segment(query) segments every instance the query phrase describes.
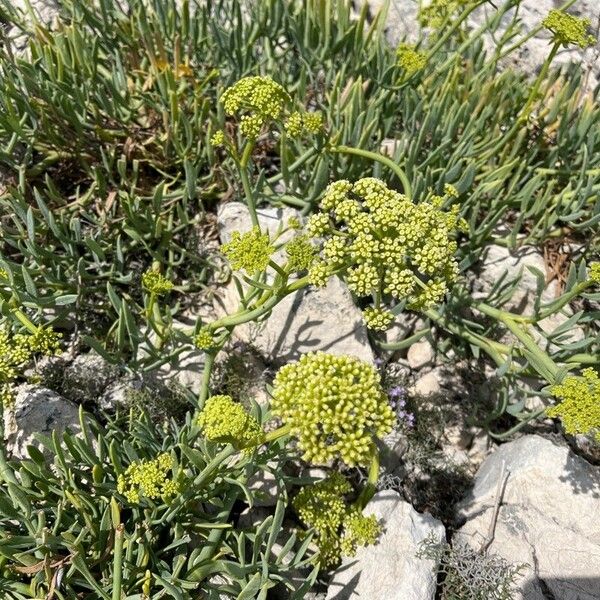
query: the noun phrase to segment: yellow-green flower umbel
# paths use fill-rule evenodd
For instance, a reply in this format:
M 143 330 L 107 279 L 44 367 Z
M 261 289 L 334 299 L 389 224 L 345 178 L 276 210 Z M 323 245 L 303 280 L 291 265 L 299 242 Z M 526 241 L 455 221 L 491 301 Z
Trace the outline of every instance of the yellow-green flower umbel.
M 542 21 L 542 25 L 547 29 L 552 32 L 555 42 L 565 46 L 574 45 L 585 48 L 594 44 L 596 40 L 593 35 L 587 33 L 590 23 L 589 19 L 579 18 L 573 16 L 561 10 L 551 10 L 546 18 Z
M 301 520 L 315 531 L 320 561 L 324 567 L 333 567 L 338 563 L 342 555 L 355 556 L 357 547 L 374 544 L 380 534 L 380 526 L 374 516 L 364 516 L 357 507 L 348 505 L 344 496 L 351 491 L 351 486 L 340 473 L 332 473 L 329 477 L 312 485 L 303 487 L 294 500 L 293 505 Z
M 262 436 L 262 431 L 256 418 L 249 414 L 242 405 L 234 401 L 229 395 L 217 395 L 209 397 L 198 417 L 198 424 L 207 438 L 214 441 L 231 443 L 236 446 L 241 447 L 254 446 L 260 443 Z
M 427 57 L 426 53 L 416 50 L 414 46 L 404 43 L 399 45 L 396 51 L 398 67 L 400 67 L 409 74 L 415 73 L 423 68 L 427 62 Z
M 561 419 L 566 432 L 570 434 L 578 434 L 593 435 L 600 442 L 600 379 L 594 369 L 587 368 L 582 371 L 582 377 L 568 376 L 561 384 L 553 386 L 550 391 L 561 402 L 545 410 L 548 416 Z
M 252 76 L 243 78 L 227 89 L 221 97 L 225 111 L 229 115 L 238 115 L 240 119 L 240 129 L 245 136 L 252 139 L 258 136 L 263 126 L 270 121 L 279 119 L 286 104 L 290 104 L 290 97 L 282 86 L 269 77 L 257 76 Z
M 304 354 L 298 362 L 286 365 L 279 370 L 273 382 L 271 407 L 274 415 L 279 416 L 284 424 L 289 425 L 291 435 L 297 439 L 304 459 L 310 462 L 323 464 L 339 458 L 349 466 L 368 464 L 376 437 L 381 438 L 391 431 L 394 421 L 394 414 L 380 383 L 379 373 L 372 365 L 350 356 L 336 356 L 321 352 Z
M 166 278 L 156 270 L 151 269 L 143 273 L 142 280 L 143 287 L 149 292 L 156 295 L 163 295 L 171 291 L 173 287 L 173 283 Z
M 243 234 L 237 231 L 233 232 L 231 240 L 221 247 L 221 251 L 229 261 L 233 269 L 238 270 L 244 270 L 247 274 L 251 275 L 258 271 L 262 271 L 266 269 L 270 261 L 271 256 L 275 252 L 275 248 L 270 242 L 268 234 L 262 234 L 259 228 L 255 227 L 250 231 Z
M 324 285 L 331 274 L 336 273 L 345 279 L 350 289 L 358 296 L 389 297 L 396 300 L 407 300 L 409 309 L 426 310 L 440 302 L 459 273 L 455 255 L 457 243 L 453 238 L 458 230 L 467 226 L 458 215 L 459 207 L 455 205 L 448 212 L 442 209 L 443 197 L 435 196 L 416 204 L 399 192 L 389 189 L 384 182 L 375 178 L 364 178 L 353 184 L 344 180 L 329 184 L 320 205 L 321 211 L 310 217 L 307 226 L 308 233 L 321 240 L 321 258 L 314 263 L 309 272 L 309 280 L 315 285 Z M 384 329 L 391 324 L 390 313 L 377 304 L 373 309 L 366 311 L 364 317 L 368 326 L 375 329 Z
M 178 490 L 178 484 L 169 476 L 174 464 L 171 454 L 163 453 L 152 460 L 144 460 L 133 462 L 124 473 L 118 477 L 117 486 L 117 491 L 125 496 L 130 503 L 139 503 L 142 497 L 150 499 L 162 497 L 168 498 L 174 496 Z

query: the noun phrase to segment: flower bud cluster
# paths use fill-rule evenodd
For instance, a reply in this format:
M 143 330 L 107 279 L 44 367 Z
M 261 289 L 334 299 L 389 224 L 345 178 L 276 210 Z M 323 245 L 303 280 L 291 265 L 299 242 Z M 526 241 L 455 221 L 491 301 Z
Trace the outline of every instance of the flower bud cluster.
M 289 116 L 285 124 L 285 128 L 288 134 L 292 137 L 300 137 L 306 134 L 317 134 L 323 129 L 323 115 L 319 112 L 306 112 L 294 111 Z
M 589 281 L 593 282 L 600 285 L 600 262 L 595 262 L 590 264 L 588 274 Z
M 3 404 L 9 403 L 13 400 L 12 385 L 28 361 L 37 353 L 49 356 L 60 354 L 60 339 L 62 335 L 56 332 L 50 327 L 39 327 L 34 334 L 17 334 L 11 335 L 7 329 L 0 329 L 0 397 Z
M 203 350 L 210 350 L 214 347 L 215 343 L 214 334 L 207 328 L 205 327 L 200 329 L 194 338 L 194 343 L 197 348 Z
M 260 443 L 262 436 L 262 431 L 257 419 L 248 413 L 241 404 L 234 401 L 229 395 L 216 395 L 208 399 L 198 417 L 197 422 L 207 439 L 214 441 L 231 443 L 239 447 L 255 446 Z
M 568 376 L 561 384 L 553 386 L 549 391 L 562 402 L 546 409 L 548 416 L 561 419 L 566 432 L 570 434 L 579 434 L 592 435 L 600 442 L 600 378 L 594 369 L 587 368 L 582 371 L 582 377 Z
M 237 231 L 233 232 L 231 240 L 221 247 L 221 251 L 229 261 L 233 269 L 238 270 L 243 270 L 249 275 L 265 270 L 275 249 L 271 243 L 268 234 L 262 234 L 259 228 L 255 227 L 250 231 L 243 234 Z
M 555 42 L 564 46 L 575 45 L 584 48 L 595 44 L 596 40 L 594 36 L 587 33 L 590 23 L 589 19 L 575 17 L 561 10 L 551 10 L 541 24 L 553 34 Z
M 336 356 L 322 352 L 304 354 L 297 362 L 286 365 L 279 370 L 273 382 L 271 407 L 274 415 L 279 416 L 283 423 L 291 427 L 291 435 L 295 437 L 306 461 L 323 464 L 331 460 L 340 459 L 349 466 L 366 465 L 369 461 L 375 437 L 381 438 L 391 431 L 394 423 L 394 414 L 380 383 L 378 371 L 369 364 L 351 356 Z
M 150 269 L 142 274 L 142 283 L 144 288 L 149 292 L 158 296 L 163 295 L 171 291 L 174 284 L 157 271 L 153 269 Z
M 286 244 L 286 254 L 288 255 L 287 270 L 291 273 L 304 271 L 309 269 L 316 257 L 317 253 L 317 248 L 313 245 L 309 236 L 302 234 L 294 237 Z
M 419 11 L 419 21 L 422 26 L 430 28 L 437 29 L 443 26 L 447 19 L 460 11 L 466 5 L 473 1 L 471 0 L 431 0 L 426 5 L 422 5 Z
M 142 497 L 153 499 L 161 497 L 172 497 L 179 491 L 177 482 L 170 478 L 169 474 L 174 465 L 173 457 L 167 453 L 162 453 L 152 460 L 140 461 L 133 462 L 127 469 L 124 474 L 119 475 L 117 483 L 117 491 L 125 496 L 130 503 L 139 503 Z
M 319 550 L 321 563 L 325 567 L 333 567 L 338 563 L 342 555 L 354 557 L 357 547 L 376 543 L 381 528 L 374 516 L 365 517 L 356 507 L 349 506 L 344 497 L 352 488 L 341 474 L 335 472 L 327 478 L 313 485 L 302 488 L 294 500 L 293 505 L 301 520 L 309 527 L 314 529 Z
M 402 42 L 398 47 L 396 51 L 398 67 L 400 67 L 409 74 L 415 73 L 425 67 L 427 61 L 427 57 L 426 53 L 416 50 L 414 46 Z
M 269 77 L 257 76 L 251 76 L 243 78 L 227 89 L 220 98 L 228 115 L 240 115 L 240 129 L 245 136 L 252 139 L 258 137 L 263 126 L 272 120 L 276 120 L 280 117 L 285 105 L 291 102 L 290 97 L 282 86 Z
M 316 285 L 325 285 L 328 275 L 336 273 L 345 278 L 350 289 L 358 296 L 386 295 L 397 300 L 408 300 L 408 307 L 417 310 L 425 310 L 440 302 L 458 274 L 458 267 L 454 256 L 458 245 L 452 238 L 458 230 L 467 226 L 458 214 L 458 205 L 446 212 L 442 208 L 444 197 L 434 196 L 416 205 L 403 195 L 388 188 L 380 179 L 364 178 L 353 184 L 344 180 L 332 183 L 327 189 L 320 205 L 321 210 L 310 218 L 307 225 L 308 234 L 322 239 L 321 259 L 316 261 L 309 272 L 310 282 Z M 383 329 L 391 324 L 390 313 L 379 308 L 365 312 L 365 321 L 375 329 Z M 446 186 L 445 193 L 447 197 L 456 197 L 457 191 L 451 186 Z

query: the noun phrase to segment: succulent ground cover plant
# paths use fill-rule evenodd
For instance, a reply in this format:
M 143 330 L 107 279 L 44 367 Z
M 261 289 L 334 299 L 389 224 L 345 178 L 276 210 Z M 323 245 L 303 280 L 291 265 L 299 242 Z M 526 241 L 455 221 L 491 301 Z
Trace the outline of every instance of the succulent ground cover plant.
M 480 421 L 496 439 L 510 436 L 539 417 L 558 418 L 567 433 L 598 437 L 599 267 L 600 112 L 595 91 L 585 98 L 577 69 L 552 70 L 559 47 L 592 45 L 589 23 L 566 12 L 573 0 L 540 22 L 552 35 L 547 58 L 535 79 L 497 67 L 526 41 L 515 16 L 492 52 L 482 51 L 483 36 L 494 32 L 519 0 L 507 0 L 474 32 L 466 21 L 484 0 L 432 1 L 419 15 L 426 28 L 417 44 L 389 45 L 384 36 L 384 11 L 369 23 L 366 7 L 355 15 L 349 2 L 245 2 L 218 0 L 201 3 L 149 0 L 60 0 L 56 21 L 46 24 L 0 0 L 3 27 L 0 45 L 0 164 L 7 175 L 0 196 L 0 378 L 2 407 L 9 411 L 15 386 L 29 378 L 38 356 L 92 350 L 131 373 L 150 372 L 192 350 L 203 353 L 203 381 L 184 418 L 166 418 L 137 405 L 125 414 L 80 413 L 79 432 L 41 436 L 21 460 L 0 449 L 0 589 L 6 598 L 195 598 L 200 596 L 267 599 L 283 588 L 287 598 L 303 598 L 322 574 L 376 541 L 384 528 L 368 507 L 381 479 L 380 446 L 385 435 L 412 425 L 400 387 L 385 391 L 377 367 L 353 356 L 312 351 L 278 369 L 267 389 L 269 402 L 260 404 L 217 388 L 212 372 L 241 324 L 262 322 L 288 297 L 340 278 L 354 298 L 376 349 L 389 353 L 407 348 L 436 328 L 442 344 L 489 364 L 500 383 L 499 402 Z M 546 280 L 538 270 L 536 299 L 527 315 L 506 308 L 520 281 L 499 279 L 484 299 L 472 294 L 473 269 L 486 245 L 544 245 L 559 237 L 580 245 L 556 299 L 542 298 Z M 449 599 L 474 584 L 476 598 L 498 583 L 508 599 L 515 570 L 486 557 L 498 576 L 469 579 L 455 567 L 463 549 L 442 546 L 426 551 L 442 562 Z M 229 276 L 238 294 L 238 306 L 219 318 L 197 318 L 194 327 L 183 327 L 177 317 Z M 217 249 L 210 235 L 215 207 L 234 198 L 245 203 L 251 226 Z M 275 506 L 268 516 L 250 525 L 240 517 L 260 500 L 250 480 L 268 474 L 274 479 Z M 299 209 L 273 233 L 262 228 L 256 209 L 264 205 Z M 399 316 L 407 313 L 418 315 L 424 327 L 399 342 L 384 338 Z M 528 411 L 516 391 L 534 379 L 544 406 Z M 322 478 L 300 476 L 300 463 L 325 468 Z M 396 139 L 393 155 L 379 152 L 382 140 Z M 554 316 L 562 320 L 550 333 L 542 324 Z M 582 333 L 576 341 L 568 335 L 575 326 Z

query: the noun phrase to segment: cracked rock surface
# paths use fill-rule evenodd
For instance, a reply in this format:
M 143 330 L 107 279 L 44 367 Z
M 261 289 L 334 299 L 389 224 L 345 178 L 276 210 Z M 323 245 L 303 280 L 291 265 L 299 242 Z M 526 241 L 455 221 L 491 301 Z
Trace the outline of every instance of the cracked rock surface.
M 487 538 L 497 496 L 498 483 L 504 462 L 508 476 L 489 552 L 497 554 L 511 562 L 525 564 L 514 600 L 598 600 L 600 596 L 600 474 L 597 468 L 571 452 L 569 448 L 537 435 L 529 435 L 501 446 L 483 463 L 477 474 L 473 489 L 459 507 L 459 517 L 467 521 L 454 537 L 479 549 Z

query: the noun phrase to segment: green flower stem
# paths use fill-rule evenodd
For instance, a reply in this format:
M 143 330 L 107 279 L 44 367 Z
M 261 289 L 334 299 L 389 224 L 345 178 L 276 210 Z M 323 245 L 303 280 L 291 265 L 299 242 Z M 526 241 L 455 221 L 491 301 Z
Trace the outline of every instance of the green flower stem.
M 376 161 L 389 168 L 398 178 L 402 185 L 404 194 L 411 200 L 412 192 L 411 185 L 404 171 L 391 159 L 379 153 L 351 147 L 343 145 L 338 145 L 328 148 L 330 152 L 354 155 L 370 160 Z
M 490 356 L 498 366 L 504 365 L 506 361 L 506 357 L 510 355 L 511 351 L 510 347 L 470 331 L 460 323 L 453 323 L 449 322 L 433 310 L 428 310 L 423 312 L 427 317 L 448 331 L 463 338 L 470 343 L 480 348 Z
M 216 356 L 218 350 L 210 350 L 205 353 L 205 360 L 201 385 L 198 400 L 198 409 L 201 411 L 209 395 L 210 387 L 210 379 Z
M 380 455 L 379 450 L 374 443 L 371 452 L 371 458 L 367 482 L 356 501 L 355 505 L 362 511 L 375 494 L 377 489 L 377 483 L 379 478 L 380 462 Z
M 245 145 L 241 158 L 236 163 L 244 191 L 245 196 L 253 227 L 260 227 L 256 211 L 256 207 L 257 201 L 250 182 L 248 166 L 254 147 L 253 142 L 247 141 Z
M 214 559 L 218 548 L 225 530 L 221 528 L 215 528 L 210 532 L 198 557 L 193 568 Z M 230 518 L 230 514 L 238 495 L 237 493 L 232 493 L 227 496 L 222 509 L 216 516 L 216 523 L 227 523 Z M 198 573 L 194 575 L 188 574 L 188 578 L 193 581 L 202 581 L 210 574 L 210 570 L 200 568 Z
M 293 173 L 306 163 L 307 161 L 318 153 L 318 149 L 312 146 L 292 163 L 288 167 L 288 172 Z M 280 172 L 275 175 L 271 177 L 266 180 L 269 185 L 272 185 L 283 179 L 283 174 L 284 173 Z
M 560 47 L 560 43 L 555 42 L 552 47 L 549 54 L 546 58 L 539 73 L 529 94 L 527 102 L 521 111 L 515 125 L 520 125 L 528 120 L 531 110 L 532 105 L 536 101 L 542 81 L 546 78 L 551 64 L 557 52 Z
M 291 431 L 291 425 L 286 424 L 266 434 L 263 439 L 263 443 L 269 443 L 277 440 L 288 435 Z
M 115 533 L 114 549 L 113 568 L 113 581 L 112 600 L 121 600 L 122 596 L 123 553 L 124 535 L 124 524 L 120 523 L 116 528 Z
M 530 413 L 523 417 L 520 417 L 520 420 L 518 424 L 506 431 L 501 433 L 495 433 L 488 429 L 489 435 L 495 439 L 500 440 L 504 440 L 520 430 L 527 425 L 531 421 L 536 419 L 546 412 L 546 407 L 542 407 Z

